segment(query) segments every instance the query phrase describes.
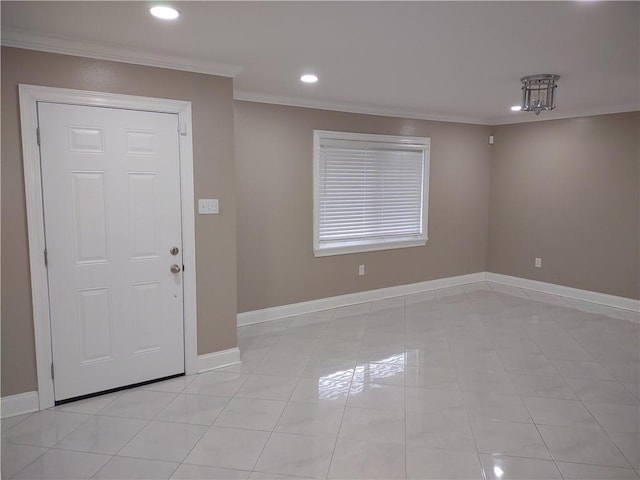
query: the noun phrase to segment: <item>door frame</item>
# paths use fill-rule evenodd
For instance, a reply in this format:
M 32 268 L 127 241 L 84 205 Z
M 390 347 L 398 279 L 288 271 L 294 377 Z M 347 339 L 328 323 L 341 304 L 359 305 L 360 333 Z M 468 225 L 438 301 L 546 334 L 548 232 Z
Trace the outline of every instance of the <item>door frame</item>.
M 39 404 L 40 410 L 54 406 L 54 384 L 51 373 L 53 359 L 47 273 L 44 256 L 45 242 L 42 178 L 38 140 L 37 102 L 45 102 L 177 114 L 180 128 L 179 139 L 183 258 L 183 306 L 185 374 L 197 374 L 197 329 L 194 188 L 191 102 L 185 101 L 39 86 L 19 84 L 21 128 L 29 249 L 30 268 Z

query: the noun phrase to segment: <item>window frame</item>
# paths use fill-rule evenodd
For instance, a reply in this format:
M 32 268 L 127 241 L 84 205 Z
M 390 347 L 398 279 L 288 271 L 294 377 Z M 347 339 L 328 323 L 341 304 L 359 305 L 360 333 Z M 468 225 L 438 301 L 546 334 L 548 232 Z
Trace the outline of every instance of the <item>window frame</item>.
M 430 137 L 422 137 L 386 135 L 320 130 L 313 130 L 313 252 L 315 257 L 320 257 L 363 252 L 378 251 L 411 247 L 424 246 L 428 240 L 428 211 L 430 167 Z M 376 144 L 396 145 L 400 147 L 404 145 L 418 145 L 422 148 L 423 154 L 422 202 L 421 235 L 417 238 L 363 240 L 351 242 L 338 242 L 332 246 L 321 246 L 319 237 L 320 191 L 320 146 L 324 140 L 351 141 Z

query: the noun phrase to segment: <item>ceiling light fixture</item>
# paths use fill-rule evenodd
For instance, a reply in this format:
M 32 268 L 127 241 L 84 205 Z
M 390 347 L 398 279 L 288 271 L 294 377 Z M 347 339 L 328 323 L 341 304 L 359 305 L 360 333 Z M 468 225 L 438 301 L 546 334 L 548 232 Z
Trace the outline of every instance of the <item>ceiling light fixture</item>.
M 150 13 L 155 17 L 165 20 L 173 20 L 179 17 L 179 13 L 176 9 L 166 6 L 155 6 L 150 9 Z
M 318 81 L 318 77 L 316 75 L 312 74 L 305 74 L 300 77 L 300 80 L 305 83 L 315 83 Z
M 560 77 L 556 74 L 537 74 L 521 78 L 522 86 L 522 111 L 532 111 L 539 115 L 541 111 L 548 110 L 553 110 L 555 107 L 555 91 L 557 87 L 556 82 Z

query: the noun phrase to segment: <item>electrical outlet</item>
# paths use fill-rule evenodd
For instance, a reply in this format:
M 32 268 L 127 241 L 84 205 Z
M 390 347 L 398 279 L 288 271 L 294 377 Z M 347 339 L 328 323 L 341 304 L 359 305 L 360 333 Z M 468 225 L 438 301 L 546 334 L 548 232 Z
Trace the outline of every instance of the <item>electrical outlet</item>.
M 358 274 L 360 276 L 364 276 L 365 274 L 365 266 L 363 265 L 359 265 Z
M 538 257 L 536 257 L 534 266 L 537 268 L 541 268 L 542 263 L 542 259 Z

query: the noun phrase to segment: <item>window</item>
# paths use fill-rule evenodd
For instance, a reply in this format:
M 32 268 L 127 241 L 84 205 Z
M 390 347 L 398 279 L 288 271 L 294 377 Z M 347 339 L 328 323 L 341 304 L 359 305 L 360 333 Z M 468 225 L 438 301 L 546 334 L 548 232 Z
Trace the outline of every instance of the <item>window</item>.
M 425 245 L 427 238 L 427 214 L 429 158 L 430 138 L 359 134 L 315 130 L 314 135 L 314 255 L 322 256 Z

